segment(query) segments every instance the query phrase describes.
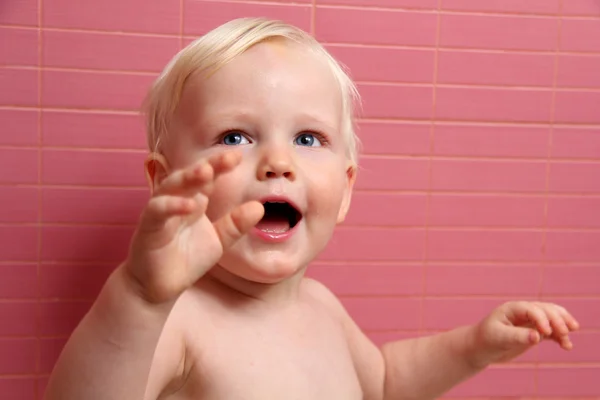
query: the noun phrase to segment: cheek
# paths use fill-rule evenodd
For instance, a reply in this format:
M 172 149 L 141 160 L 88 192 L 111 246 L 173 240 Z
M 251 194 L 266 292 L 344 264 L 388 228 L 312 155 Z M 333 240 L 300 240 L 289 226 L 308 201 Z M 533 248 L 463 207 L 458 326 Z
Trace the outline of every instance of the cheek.
M 341 173 L 337 165 L 335 168 L 323 168 L 310 175 L 308 184 L 309 196 L 308 195 L 309 204 L 315 213 L 324 218 L 328 218 L 336 219 L 343 197 L 344 192 L 346 185 L 346 177 L 345 173 Z

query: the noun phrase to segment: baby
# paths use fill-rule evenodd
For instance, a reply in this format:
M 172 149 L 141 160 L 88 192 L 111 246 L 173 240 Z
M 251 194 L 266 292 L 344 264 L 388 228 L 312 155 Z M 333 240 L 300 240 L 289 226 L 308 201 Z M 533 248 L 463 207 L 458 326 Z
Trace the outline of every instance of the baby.
M 336 61 L 309 34 L 281 22 L 262 19 L 239 19 L 222 25 L 185 48 L 170 63 L 150 91 L 146 105 L 149 144 L 152 152 L 145 165 L 152 195 L 143 212 L 126 259 L 110 276 L 96 301 L 68 341 L 49 380 L 45 400 L 145 400 L 166 399 L 267 400 L 274 399 L 333 400 L 434 399 L 493 363 L 511 360 L 546 338 L 555 340 L 564 350 L 572 347 L 568 333 L 579 328 L 577 321 L 560 305 L 513 301 L 502 305 L 479 323 L 436 335 L 386 344 L 380 349 L 368 340 L 332 293 L 320 283 L 304 277 L 307 266 L 322 252 L 337 226 L 346 217 L 357 172 L 357 141 L 354 131 L 354 117 L 358 96 L 353 83 Z

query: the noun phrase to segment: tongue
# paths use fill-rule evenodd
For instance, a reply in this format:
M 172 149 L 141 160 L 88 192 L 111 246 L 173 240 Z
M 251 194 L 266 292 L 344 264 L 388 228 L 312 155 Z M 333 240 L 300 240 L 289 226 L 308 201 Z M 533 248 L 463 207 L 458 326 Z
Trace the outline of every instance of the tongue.
M 283 233 L 287 232 L 290 228 L 290 224 L 288 219 L 283 216 L 271 215 L 265 215 L 261 221 L 255 226 L 262 231 L 268 233 Z

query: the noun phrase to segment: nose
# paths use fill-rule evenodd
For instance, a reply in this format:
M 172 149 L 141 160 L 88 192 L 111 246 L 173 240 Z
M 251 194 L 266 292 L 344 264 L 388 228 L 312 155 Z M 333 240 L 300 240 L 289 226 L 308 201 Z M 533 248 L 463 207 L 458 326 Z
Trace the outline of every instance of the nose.
M 271 147 L 269 148 L 265 148 L 262 154 L 257 171 L 257 177 L 259 181 L 278 178 L 284 178 L 292 181 L 296 179 L 296 174 L 293 161 L 290 152 L 284 149 Z

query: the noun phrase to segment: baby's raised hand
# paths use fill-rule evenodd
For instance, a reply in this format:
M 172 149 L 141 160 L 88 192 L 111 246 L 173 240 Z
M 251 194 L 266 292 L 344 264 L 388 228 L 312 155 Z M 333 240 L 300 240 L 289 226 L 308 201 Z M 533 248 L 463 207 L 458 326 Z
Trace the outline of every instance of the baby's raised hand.
M 496 309 L 486 318 L 477 325 L 475 331 L 475 339 L 474 364 L 484 366 L 492 363 L 508 361 L 518 356 L 544 339 L 550 339 L 556 341 L 564 350 L 570 350 L 573 346 L 568 333 L 579 329 L 579 324 L 564 307 L 551 303 L 518 301 L 506 303 Z
M 186 169 L 173 172 L 160 184 L 145 208 L 131 243 L 129 256 L 124 265 L 136 290 L 148 301 L 158 303 L 174 300 L 184 291 L 192 285 L 219 261 L 225 248 L 230 246 L 257 223 L 262 218 L 264 211 L 263 205 L 255 201 L 242 204 L 217 221 L 210 221 L 205 214 L 215 179 L 220 175 L 229 172 L 239 164 L 241 157 L 239 153 L 229 152 L 217 154 Z

